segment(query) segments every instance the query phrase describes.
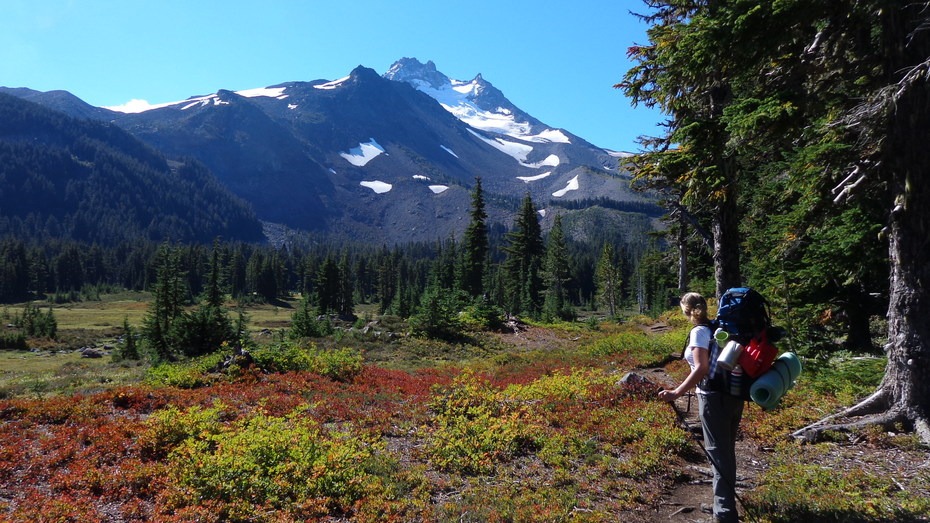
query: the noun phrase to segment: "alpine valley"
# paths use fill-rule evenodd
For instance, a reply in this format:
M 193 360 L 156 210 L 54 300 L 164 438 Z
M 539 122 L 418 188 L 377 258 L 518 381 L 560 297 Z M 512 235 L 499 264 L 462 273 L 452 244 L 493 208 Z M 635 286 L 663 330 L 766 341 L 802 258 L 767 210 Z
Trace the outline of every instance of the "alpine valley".
M 568 236 L 583 241 L 592 233 L 618 235 L 623 242 L 640 241 L 662 212 L 649 196 L 630 190 L 630 176 L 622 168 L 623 154 L 597 147 L 566 130 L 549 126 L 518 108 L 480 74 L 470 81 L 451 80 L 431 63 L 403 57 L 383 75 L 361 65 L 341 79 L 286 83 L 236 92 L 225 90 L 172 103 L 118 110 L 94 107 L 65 91 L 40 92 L 24 88 L 0 88 L 1 92 L 46 107 L 43 121 L 11 130 L 9 120 L 0 122 L 0 141 L 34 142 L 59 141 L 48 131 L 51 111 L 87 125 L 96 142 L 143 142 L 130 147 L 145 159 L 132 161 L 149 166 L 151 176 L 179 180 L 179 191 L 208 191 L 196 196 L 170 201 L 176 222 L 195 212 L 176 207 L 203 205 L 204 198 L 235 214 L 236 222 L 248 232 L 242 239 L 254 239 L 254 224 L 260 222 L 267 238 L 276 243 L 289 234 L 388 244 L 459 237 L 469 221 L 472 188 L 480 176 L 490 222 L 509 227 L 524 195 L 530 193 L 546 229 L 555 215 L 561 213 Z M 47 220 L 47 216 L 35 216 L 43 191 L 18 191 L 17 206 L 0 209 L 3 220 Z M 67 144 L 65 159 L 86 166 L 96 159 L 81 156 L 81 148 Z M 236 238 L 238 234 L 212 223 L 208 232 Z M 127 191 L 145 192 L 145 184 L 140 181 Z M 230 224 L 234 221 L 220 217 L 219 222 Z

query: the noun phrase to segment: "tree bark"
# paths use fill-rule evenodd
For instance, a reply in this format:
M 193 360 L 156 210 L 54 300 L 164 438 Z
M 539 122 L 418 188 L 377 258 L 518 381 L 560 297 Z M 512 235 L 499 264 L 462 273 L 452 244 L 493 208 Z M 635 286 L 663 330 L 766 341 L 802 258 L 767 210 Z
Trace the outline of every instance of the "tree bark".
M 686 221 L 682 213 L 679 213 L 679 217 L 677 245 L 679 254 L 678 275 L 678 291 L 680 297 L 688 292 L 689 282 L 688 268 L 687 229 Z
M 714 214 L 712 228 L 713 228 L 714 248 L 713 256 L 714 262 L 717 299 L 719 299 L 727 289 L 741 286 L 742 282 L 740 267 L 740 238 L 736 197 L 736 191 L 731 187 L 735 182 L 733 177 L 729 177 L 730 183 L 724 199 L 719 205 Z

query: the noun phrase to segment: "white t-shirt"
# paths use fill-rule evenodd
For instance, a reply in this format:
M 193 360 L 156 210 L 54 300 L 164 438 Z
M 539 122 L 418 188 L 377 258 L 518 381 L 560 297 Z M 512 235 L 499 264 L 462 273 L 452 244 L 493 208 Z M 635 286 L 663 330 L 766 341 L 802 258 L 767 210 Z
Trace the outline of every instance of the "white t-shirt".
M 707 326 L 703 325 L 693 327 L 690 333 L 688 345 L 684 353 L 684 357 L 692 371 L 697 367 L 693 352 L 694 349 L 709 351 L 712 335 L 711 329 Z M 698 386 L 696 388 L 699 393 L 705 392 Z M 708 352 L 708 358 L 710 357 Z

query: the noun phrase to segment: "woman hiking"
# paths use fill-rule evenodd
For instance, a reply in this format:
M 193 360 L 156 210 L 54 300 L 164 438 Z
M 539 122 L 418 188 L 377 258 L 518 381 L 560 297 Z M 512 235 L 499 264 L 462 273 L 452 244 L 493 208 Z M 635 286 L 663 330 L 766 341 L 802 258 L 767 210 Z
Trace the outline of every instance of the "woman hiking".
M 729 523 L 738 521 L 735 486 L 736 482 L 736 468 L 735 441 L 744 406 L 742 398 L 727 393 L 724 372 L 717 372 L 718 345 L 714 342 L 707 311 L 707 302 L 701 294 L 692 292 L 681 297 L 681 310 L 694 326 L 691 330 L 684 357 L 691 369 L 684 381 L 672 390 L 663 390 L 658 393 L 660 399 L 671 402 L 687 393 L 692 387 L 696 387 L 705 449 L 714 469 L 713 486 L 714 499 L 713 514 L 716 521 Z

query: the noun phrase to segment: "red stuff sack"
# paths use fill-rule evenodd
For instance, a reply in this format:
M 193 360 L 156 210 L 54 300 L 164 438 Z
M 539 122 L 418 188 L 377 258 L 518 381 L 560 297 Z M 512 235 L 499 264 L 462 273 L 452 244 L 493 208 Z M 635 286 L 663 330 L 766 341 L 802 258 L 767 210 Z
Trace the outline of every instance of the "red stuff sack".
M 778 349 L 769 341 L 765 329 L 760 334 L 752 339 L 748 346 L 744 347 L 739 359 L 738 363 L 743 370 L 745 374 L 752 378 L 757 378 L 770 369 L 778 353 Z

